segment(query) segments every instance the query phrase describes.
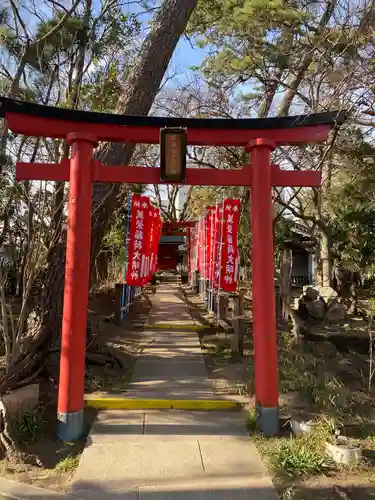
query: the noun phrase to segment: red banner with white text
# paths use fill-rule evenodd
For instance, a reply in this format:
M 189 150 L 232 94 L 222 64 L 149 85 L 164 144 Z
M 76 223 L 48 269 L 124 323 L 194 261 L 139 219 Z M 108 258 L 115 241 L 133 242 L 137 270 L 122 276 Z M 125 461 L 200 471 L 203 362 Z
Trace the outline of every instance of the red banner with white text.
M 149 268 L 148 279 L 151 279 L 153 274 L 156 271 L 157 263 L 158 248 L 161 234 L 162 225 L 162 221 L 160 217 L 160 213 L 159 209 L 155 208 L 151 210 L 151 221 L 152 221 L 150 233 L 150 246 L 151 250 L 150 255 L 150 261 Z
M 131 209 L 131 214 L 130 231 L 128 253 L 128 258 L 126 278 L 126 284 L 134 286 L 143 286 L 143 272 L 146 249 L 145 226 L 145 222 L 147 223 L 149 208 L 148 200 L 146 201 L 145 197 L 135 194 L 132 196 Z
M 158 209 L 153 208 L 148 197 L 135 194 L 132 196 L 131 209 L 131 217 L 127 267 L 126 280 L 126 284 L 134 286 L 143 286 L 148 283 L 156 269 L 158 248 L 162 225 L 162 221 L 160 217 L 160 213 Z
M 223 211 L 222 242 L 221 261 L 220 284 L 220 288 L 225 291 L 232 292 L 236 292 L 239 270 L 238 234 L 240 214 L 240 201 L 236 199 L 225 199 L 223 207 Z
M 204 219 L 201 219 L 198 224 L 198 229 L 197 227 L 198 235 L 198 265 L 197 267 L 202 278 L 204 277 L 205 257 L 205 251 L 204 253 L 205 244 L 204 233 L 205 235 L 204 224 Z
M 214 289 L 217 287 L 219 281 L 218 277 L 219 277 L 220 266 L 221 248 L 221 243 L 222 221 L 222 205 L 218 204 L 215 211 L 214 228 L 214 232 L 213 239 L 214 243 L 213 252 L 213 273 L 211 278 L 211 282 Z
M 204 278 L 210 281 L 212 269 L 212 249 L 213 247 L 212 240 L 214 223 L 213 218 L 215 210 L 215 207 L 211 206 L 206 207 L 205 224 L 205 273 Z
M 215 254 L 215 249 L 217 238 L 217 211 L 216 207 L 212 207 L 210 214 L 211 221 L 210 244 L 210 257 L 209 274 L 208 278 L 212 287 L 214 280 L 216 267 Z

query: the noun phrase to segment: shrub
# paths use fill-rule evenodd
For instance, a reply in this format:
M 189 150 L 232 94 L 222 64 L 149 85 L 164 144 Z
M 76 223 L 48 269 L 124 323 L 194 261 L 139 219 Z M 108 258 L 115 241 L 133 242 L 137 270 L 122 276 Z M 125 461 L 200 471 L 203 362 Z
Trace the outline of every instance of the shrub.
M 293 476 L 312 475 L 321 473 L 329 467 L 328 462 L 324 456 L 324 453 L 312 446 L 306 437 L 296 437 L 283 442 L 273 458 L 274 466 L 278 469 L 285 471 L 288 475 Z
M 32 444 L 40 440 L 43 434 L 45 426 L 45 422 L 43 421 L 41 411 L 35 411 L 33 412 L 27 412 L 18 414 L 12 421 L 13 432 L 16 439 L 18 443 Z

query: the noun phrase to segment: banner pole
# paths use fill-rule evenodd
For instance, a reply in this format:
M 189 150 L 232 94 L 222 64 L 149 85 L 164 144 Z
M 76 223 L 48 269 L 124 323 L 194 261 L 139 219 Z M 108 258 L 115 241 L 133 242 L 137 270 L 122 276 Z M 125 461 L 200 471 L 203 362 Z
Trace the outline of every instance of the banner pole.
M 222 200 L 219 204 L 218 217 L 219 215 L 218 226 L 218 259 L 216 265 L 216 275 L 217 283 L 216 281 L 217 295 L 217 327 L 218 329 L 219 317 L 219 312 L 220 290 L 221 290 L 220 285 L 221 270 L 222 252 L 222 243 L 223 245 L 222 239 L 223 229 L 222 231 L 224 219 L 223 221 L 224 211 L 223 209 L 224 205 L 224 195 L 222 195 Z
M 130 221 L 131 213 L 131 193 L 128 193 L 127 206 L 127 214 L 125 228 L 124 263 L 123 273 L 123 277 L 124 281 L 122 291 L 122 299 L 121 304 L 122 302 L 121 321 L 126 317 L 127 311 L 126 309 L 128 305 L 128 286 L 126 283 L 126 279 L 128 263 L 127 261 L 128 259 L 129 234 Z

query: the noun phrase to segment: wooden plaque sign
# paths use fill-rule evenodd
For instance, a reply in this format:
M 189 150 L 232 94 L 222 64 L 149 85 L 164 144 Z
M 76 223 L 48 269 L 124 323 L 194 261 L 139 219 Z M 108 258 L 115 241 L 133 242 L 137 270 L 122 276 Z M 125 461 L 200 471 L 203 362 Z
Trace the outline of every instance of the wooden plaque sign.
M 186 129 L 178 128 L 163 128 L 160 133 L 160 168 L 161 180 L 167 182 L 184 182 L 186 179 L 186 163 L 187 141 L 187 136 Z

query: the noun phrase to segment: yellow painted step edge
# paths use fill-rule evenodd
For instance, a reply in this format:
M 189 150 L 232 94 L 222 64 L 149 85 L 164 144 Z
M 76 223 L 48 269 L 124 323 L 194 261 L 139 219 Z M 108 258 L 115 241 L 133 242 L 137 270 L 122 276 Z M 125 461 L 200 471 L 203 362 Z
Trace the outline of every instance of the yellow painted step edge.
M 166 329 L 187 330 L 197 330 L 210 329 L 213 328 L 209 326 L 195 325 L 191 325 L 169 324 L 145 324 L 144 327 L 146 329 Z
M 216 410 L 236 408 L 242 406 L 238 402 L 223 400 L 184 400 L 144 399 L 132 399 L 89 396 L 85 397 L 86 406 L 104 409 L 126 409 L 130 410 L 141 409 L 171 409 L 194 410 Z

